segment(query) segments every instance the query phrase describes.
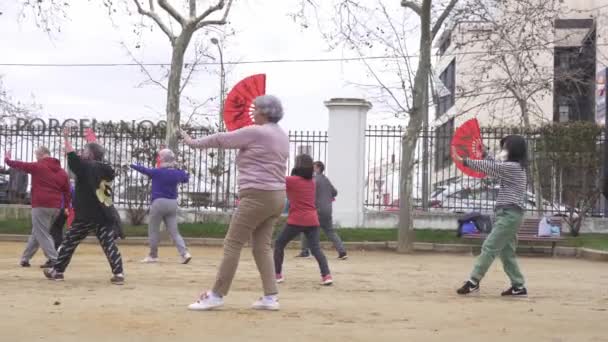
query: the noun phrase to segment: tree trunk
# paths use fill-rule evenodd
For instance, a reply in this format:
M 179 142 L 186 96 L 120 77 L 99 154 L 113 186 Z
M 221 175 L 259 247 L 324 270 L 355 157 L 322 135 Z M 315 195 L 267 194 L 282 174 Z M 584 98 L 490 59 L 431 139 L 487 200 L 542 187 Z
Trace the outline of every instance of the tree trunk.
M 400 210 L 399 219 L 397 253 L 409 253 L 413 252 L 414 233 L 413 226 L 413 211 L 412 192 L 413 188 L 412 173 L 415 162 L 415 151 L 418 138 L 425 114 L 428 110 L 428 83 L 431 66 L 431 10 L 432 0 L 423 0 L 420 12 L 420 56 L 414 81 L 413 98 L 413 107 L 409 117 L 409 121 L 406 130 L 405 137 L 402 138 L 401 155 L 400 192 Z
M 536 150 L 536 141 L 534 141 L 533 145 L 528 147 L 529 152 L 530 165 L 532 176 L 532 183 L 534 191 L 536 208 L 538 217 L 542 217 L 544 211 L 544 207 L 542 201 L 542 190 L 540 172 L 540 165 L 541 160 L 540 156 L 532 153 Z M 527 101 L 523 99 L 518 99 L 518 101 L 520 108 L 524 125 L 527 132 L 531 132 L 531 126 L 529 117 L 528 106 Z
M 173 44 L 173 49 L 172 54 L 171 65 L 167 89 L 167 103 L 166 107 L 167 120 L 166 145 L 175 152 L 177 152 L 178 133 L 180 128 L 180 95 L 181 81 L 185 54 L 194 31 L 188 28 L 184 28 Z
M 413 170 L 415 163 L 415 152 L 419 133 L 422 122 L 420 115 L 410 117 L 405 135 L 402 139 L 401 153 L 400 184 L 400 206 L 397 253 L 409 253 L 413 252 L 414 233 L 413 224 L 413 217 L 414 211 L 412 198 L 413 186 Z

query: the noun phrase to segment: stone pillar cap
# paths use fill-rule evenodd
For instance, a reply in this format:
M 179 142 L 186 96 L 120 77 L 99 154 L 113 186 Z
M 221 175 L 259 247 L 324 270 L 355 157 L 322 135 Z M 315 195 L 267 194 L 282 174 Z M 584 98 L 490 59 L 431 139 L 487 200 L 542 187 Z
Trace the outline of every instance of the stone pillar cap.
M 365 107 L 369 109 L 372 108 L 372 104 L 370 102 L 363 99 L 355 98 L 333 98 L 328 101 L 324 102 L 325 106 L 329 107 L 336 106 L 352 106 Z

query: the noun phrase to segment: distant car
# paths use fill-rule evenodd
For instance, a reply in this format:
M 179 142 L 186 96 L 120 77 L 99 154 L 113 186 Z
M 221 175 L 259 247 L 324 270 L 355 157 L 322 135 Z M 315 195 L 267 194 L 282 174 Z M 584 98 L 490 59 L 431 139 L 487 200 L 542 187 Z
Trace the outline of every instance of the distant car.
M 499 186 L 495 184 L 490 184 L 480 181 L 474 181 L 467 184 L 456 184 L 446 187 L 440 191 L 434 192 L 428 206 L 435 210 L 446 210 L 457 213 L 463 213 L 475 211 L 483 213 L 488 213 L 494 210 L 499 190 Z M 558 216 L 565 216 L 569 215 L 569 209 L 562 204 L 556 203 L 552 203 L 543 199 L 543 212 Z M 531 211 L 536 210 L 536 199 L 534 194 L 530 192 L 526 192 L 525 203 L 525 209 Z M 575 210 L 573 217 L 578 217 L 577 209 Z
M 27 204 L 27 205 L 31 204 L 31 194 L 29 191 L 22 193 L 18 200 L 16 199 L 14 194 L 9 196 L 10 181 L 10 177 L 8 173 L 4 174 L 4 173 L 0 175 L 0 203 L 7 204 Z
M 9 187 L 9 179 L 8 175 L 2 174 L 0 174 L 0 203 L 8 203 L 9 201 L 9 197 L 8 193 Z
M 396 199 L 387 206 L 386 206 L 381 210 L 384 212 L 394 213 L 398 213 L 400 210 L 400 200 Z M 422 200 L 418 199 L 413 199 L 414 207 L 415 210 L 420 210 L 422 207 Z

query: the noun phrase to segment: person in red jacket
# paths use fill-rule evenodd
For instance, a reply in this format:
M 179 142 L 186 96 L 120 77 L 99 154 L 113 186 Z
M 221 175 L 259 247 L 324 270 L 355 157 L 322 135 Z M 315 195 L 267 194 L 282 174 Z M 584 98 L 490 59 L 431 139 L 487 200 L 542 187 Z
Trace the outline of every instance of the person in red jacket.
M 67 173 L 63 170 L 58 159 L 50 157 L 50 152 L 48 148 L 41 146 L 35 151 L 37 161 L 31 163 L 11 160 L 11 156 L 8 151 L 5 156 L 5 164 L 15 169 L 31 174 L 32 181 L 31 194 L 31 203 L 32 233 L 28 240 L 26 247 L 21 258 L 21 267 L 30 267 L 30 261 L 40 246 L 50 263 L 45 266 L 49 266 L 56 261 L 58 255 L 50 231 L 51 224 L 59 214 L 64 195 L 67 203 L 71 203 L 71 194 L 69 181 Z
M 302 232 L 305 236 L 307 241 L 307 245 L 318 263 L 321 274 L 321 285 L 331 285 L 333 282 L 326 257 L 320 247 L 320 225 L 317 210 L 315 204 L 315 182 L 313 178 L 313 159 L 309 156 L 304 154 L 296 157 L 295 163 L 295 167 L 292 171 L 291 176 L 286 177 L 286 185 L 287 197 L 289 201 L 289 207 L 287 223 L 282 231 L 278 236 L 275 242 L 274 253 L 274 258 L 277 283 L 282 283 L 284 279 L 282 272 L 282 266 L 284 259 L 284 250 L 288 243 L 298 236 Z

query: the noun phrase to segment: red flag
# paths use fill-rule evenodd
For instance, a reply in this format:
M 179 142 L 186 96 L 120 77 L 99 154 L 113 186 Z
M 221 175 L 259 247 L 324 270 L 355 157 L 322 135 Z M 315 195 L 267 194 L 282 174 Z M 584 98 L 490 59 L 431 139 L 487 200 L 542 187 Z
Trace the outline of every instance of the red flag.
M 156 168 L 160 168 L 161 166 L 161 161 L 159 153 L 156 158 Z
M 85 132 L 85 138 L 87 142 L 87 143 L 91 143 L 96 142 L 97 139 L 95 134 L 93 130 L 90 128 L 86 128 L 84 134 Z

